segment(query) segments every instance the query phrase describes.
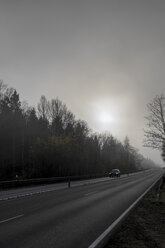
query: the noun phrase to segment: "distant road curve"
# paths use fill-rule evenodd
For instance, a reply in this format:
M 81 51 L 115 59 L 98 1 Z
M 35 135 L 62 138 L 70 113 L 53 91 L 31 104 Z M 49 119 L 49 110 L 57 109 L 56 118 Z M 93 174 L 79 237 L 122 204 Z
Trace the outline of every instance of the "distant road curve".
M 52 248 L 87 248 L 101 235 L 111 224 L 163 173 L 163 170 L 151 170 L 143 173 L 139 173 L 129 177 L 124 177 L 120 179 L 111 179 L 97 183 L 78 186 L 67 189 L 55 190 L 41 194 L 37 194 L 25 197 L 0 202 L 0 247 L 3 248 Z

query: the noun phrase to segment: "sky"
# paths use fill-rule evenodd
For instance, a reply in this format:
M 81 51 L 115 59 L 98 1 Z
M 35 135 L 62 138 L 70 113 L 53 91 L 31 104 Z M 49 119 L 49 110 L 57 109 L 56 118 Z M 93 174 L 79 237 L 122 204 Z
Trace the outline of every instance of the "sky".
M 143 148 L 144 130 L 146 124 L 145 117 L 147 113 L 147 105 L 156 95 L 165 94 L 165 84 L 164 80 L 165 68 L 165 0 L 159 0 L 35 0 L 0 0 L 0 79 L 10 86 L 16 88 L 22 100 L 26 100 L 30 106 L 36 106 L 42 94 L 49 99 L 59 97 L 75 115 L 77 119 L 85 120 L 94 132 L 109 132 L 122 142 L 127 135 L 132 145 L 138 149 L 141 154 L 152 159 L 156 162 L 163 165 L 159 151 Z

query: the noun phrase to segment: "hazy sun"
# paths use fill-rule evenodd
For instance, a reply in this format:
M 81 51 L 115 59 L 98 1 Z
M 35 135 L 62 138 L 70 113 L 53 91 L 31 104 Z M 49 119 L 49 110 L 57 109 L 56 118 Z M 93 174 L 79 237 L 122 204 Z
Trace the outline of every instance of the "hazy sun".
M 119 123 L 120 123 L 119 118 L 119 108 L 118 103 L 117 105 L 115 101 L 108 99 L 104 99 L 99 101 L 97 101 L 92 103 L 93 113 L 92 112 L 94 122 L 93 127 L 94 125 L 94 129 L 100 132 L 105 131 L 109 131 L 113 133 L 114 133 L 117 131 Z
M 99 114 L 99 118 L 100 122 L 105 123 L 103 124 L 113 123 L 115 120 L 113 116 L 106 112 L 102 112 Z

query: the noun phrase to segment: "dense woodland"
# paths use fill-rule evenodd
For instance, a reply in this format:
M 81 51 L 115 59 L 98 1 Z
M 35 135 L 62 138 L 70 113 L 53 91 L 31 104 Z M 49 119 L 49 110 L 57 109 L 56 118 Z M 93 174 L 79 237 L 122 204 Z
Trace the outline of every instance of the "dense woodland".
M 68 110 L 65 104 L 57 98 L 48 101 L 45 96 L 41 96 L 40 100 L 36 108 L 28 106 L 25 102 L 21 103 L 19 96 L 16 90 L 7 86 L 1 80 L 0 85 L 0 180 L 8 180 L 18 178 L 34 178 L 49 177 L 68 176 L 104 173 L 108 172 L 113 168 L 119 168 L 122 172 L 131 171 L 135 171 L 144 168 L 155 166 L 153 162 L 139 154 L 137 150 L 131 146 L 128 138 L 126 137 L 123 144 L 110 134 L 100 134 L 92 133 L 86 122 L 81 120 L 77 120 L 72 112 Z

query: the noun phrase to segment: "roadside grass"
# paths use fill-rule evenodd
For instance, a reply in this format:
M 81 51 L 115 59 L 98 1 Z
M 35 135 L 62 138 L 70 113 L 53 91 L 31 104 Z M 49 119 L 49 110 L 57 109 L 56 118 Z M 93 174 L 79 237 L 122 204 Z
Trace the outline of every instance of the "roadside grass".
M 125 221 L 110 240 L 108 244 L 105 248 L 165 248 L 165 175 L 164 178 L 155 185 L 142 200 L 137 206 L 130 214 Z

